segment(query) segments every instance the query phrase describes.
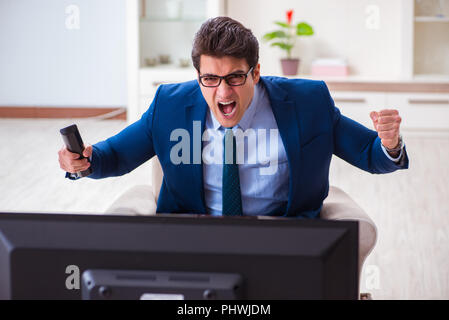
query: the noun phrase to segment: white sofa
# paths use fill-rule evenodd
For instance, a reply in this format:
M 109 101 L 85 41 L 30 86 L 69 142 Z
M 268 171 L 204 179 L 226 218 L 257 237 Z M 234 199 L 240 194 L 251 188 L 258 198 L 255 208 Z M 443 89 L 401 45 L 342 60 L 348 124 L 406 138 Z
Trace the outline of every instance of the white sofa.
M 377 229 L 374 223 L 362 208 L 343 191 L 337 187 L 331 186 L 329 190 L 329 195 L 324 201 L 321 213 L 321 218 L 327 220 L 355 220 L 359 222 L 359 279 L 365 259 L 373 249 L 376 243 L 377 237 Z M 152 185 L 138 185 L 131 188 L 118 198 L 106 211 L 107 214 L 148 215 L 156 214 L 156 206 L 162 182 L 163 175 L 162 168 L 156 156 L 151 159 Z

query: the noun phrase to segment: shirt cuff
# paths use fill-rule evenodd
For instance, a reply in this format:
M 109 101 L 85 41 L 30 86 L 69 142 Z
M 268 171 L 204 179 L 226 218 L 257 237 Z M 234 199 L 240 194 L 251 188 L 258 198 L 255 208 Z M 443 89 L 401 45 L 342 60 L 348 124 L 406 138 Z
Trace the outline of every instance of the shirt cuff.
M 81 177 L 76 174 L 78 173 L 72 173 L 66 172 L 65 178 L 67 178 L 71 180 L 77 180 L 81 178 Z
M 399 156 L 395 158 L 391 157 L 385 147 L 381 144 L 381 147 L 384 153 L 387 157 L 387 158 L 396 163 L 399 162 L 403 155 L 403 151 L 405 144 L 403 146 L 400 151 L 400 152 Z

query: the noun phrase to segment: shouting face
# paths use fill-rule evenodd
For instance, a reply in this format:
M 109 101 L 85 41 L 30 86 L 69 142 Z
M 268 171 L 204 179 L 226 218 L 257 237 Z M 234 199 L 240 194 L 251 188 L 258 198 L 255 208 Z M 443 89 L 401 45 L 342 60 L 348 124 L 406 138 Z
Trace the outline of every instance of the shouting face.
M 246 59 L 242 58 L 241 59 L 229 56 L 219 57 L 201 55 L 200 62 L 199 82 L 202 93 L 209 107 L 220 124 L 224 127 L 229 128 L 233 127 L 239 123 L 252 100 L 254 93 L 254 86 L 259 82 L 260 76 L 260 63 L 256 66 L 248 66 Z

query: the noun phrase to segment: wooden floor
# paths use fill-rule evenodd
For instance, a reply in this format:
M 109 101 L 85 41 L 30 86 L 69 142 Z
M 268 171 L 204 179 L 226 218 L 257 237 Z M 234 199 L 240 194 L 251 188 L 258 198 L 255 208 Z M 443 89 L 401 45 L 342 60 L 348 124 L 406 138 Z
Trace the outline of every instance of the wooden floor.
M 361 285 L 362 291 L 372 293 L 374 299 L 449 299 L 449 137 L 426 137 L 415 134 L 405 135 L 411 169 L 387 175 L 371 175 L 354 168 L 336 157 L 332 162 L 330 182 L 346 191 L 368 212 L 377 225 L 379 234 L 376 247 L 365 263 Z M 133 185 L 150 183 L 150 172 L 147 164 L 122 177 L 101 180 L 83 179 L 74 182 L 64 178 L 64 172 L 58 167 L 57 152 L 63 145 L 58 129 L 76 122 L 85 142 L 92 144 L 106 138 L 124 128 L 126 124 L 122 121 L 66 120 L 0 119 L 0 211 L 101 213 L 118 196 Z

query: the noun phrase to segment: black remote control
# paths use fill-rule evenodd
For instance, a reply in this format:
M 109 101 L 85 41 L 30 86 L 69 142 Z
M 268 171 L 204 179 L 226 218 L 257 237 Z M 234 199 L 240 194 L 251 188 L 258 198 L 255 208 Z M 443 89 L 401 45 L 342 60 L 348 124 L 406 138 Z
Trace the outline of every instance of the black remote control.
M 60 129 L 60 132 L 67 148 L 70 152 L 79 154 L 81 156 L 77 159 L 82 159 L 86 158 L 83 155 L 84 145 L 76 124 L 74 124 L 67 127 Z M 76 179 L 90 175 L 92 173 L 92 169 L 89 167 L 87 170 L 74 173 L 68 173 L 70 179 Z

